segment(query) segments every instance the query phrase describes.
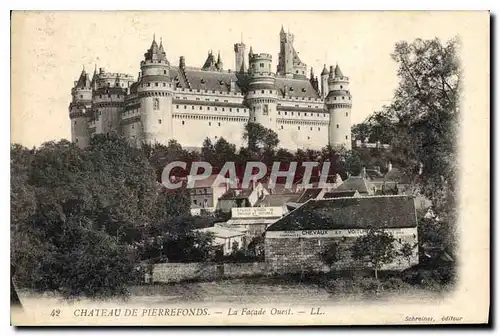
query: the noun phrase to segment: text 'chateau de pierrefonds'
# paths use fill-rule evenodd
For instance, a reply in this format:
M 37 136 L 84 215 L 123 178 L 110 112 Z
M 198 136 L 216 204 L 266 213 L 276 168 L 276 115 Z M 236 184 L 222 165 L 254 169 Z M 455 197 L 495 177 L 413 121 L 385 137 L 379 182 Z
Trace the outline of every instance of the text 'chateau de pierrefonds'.
M 282 29 L 280 33 L 280 48 L 276 73 L 272 69 L 272 55 L 265 53 L 254 53 L 251 46 L 246 60 L 246 45 L 242 42 L 234 44 L 236 69 L 225 69 L 219 53 L 216 57 L 210 50 L 206 60 L 201 68 L 186 66 L 186 59 L 181 55 L 177 66 L 172 65 L 168 59 L 161 40 L 159 46 L 154 37 L 151 46 L 144 55 L 137 81 L 129 74 L 106 72 L 104 68 L 95 69 L 92 78 L 83 70 L 72 90 L 72 100 L 69 106 L 72 141 L 85 148 L 94 134 L 116 132 L 122 135 L 137 147 L 144 142 L 167 144 L 170 139 L 176 139 L 184 148 L 199 149 L 206 137 L 215 142 L 222 137 L 238 146 L 243 145 L 243 134 L 245 125 L 248 121 L 259 123 L 277 133 L 280 140 L 280 147 L 292 150 L 299 148 L 320 149 L 328 144 L 351 148 L 351 94 L 349 90 L 349 78 L 344 76 L 338 65 L 323 68 L 319 80 L 311 67 L 309 75 L 306 65 L 300 58 L 293 45 L 294 35 Z

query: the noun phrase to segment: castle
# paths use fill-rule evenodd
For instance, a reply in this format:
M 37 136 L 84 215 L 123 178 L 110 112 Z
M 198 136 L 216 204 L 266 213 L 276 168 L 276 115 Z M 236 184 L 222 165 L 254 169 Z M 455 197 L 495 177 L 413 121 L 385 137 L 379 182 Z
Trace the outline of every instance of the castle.
M 224 70 L 220 54 L 216 57 L 210 50 L 206 60 L 201 68 L 186 66 L 186 59 L 181 55 L 177 66 L 172 65 L 167 58 L 162 42 L 158 45 L 155 38 L 140 64 L 140 71 L 137 81 L 129 74 L 107 72 L 102 68 L 95 70 L 91 79 L 84 69 L 72 89 L 72 100 L 69 106 L 72 141 L 82 148 L 88 145 L 93 134 L 116 132 L 123 135 L 135 146 L 139 146 L 144 142 L 167 144 L 170 139 L 175 139 L 186 149 L 199 149 L 207 136 L 214 142 L 221 138 L 240 146 L 244 145 L 243 134 L 246 122 L 255 122 L 275 131 L 280 139 L 280 147 L 292 150 L 299 148 L 319 149 L 329 144 L 351 149 L 351 94 L 349 90 L 349 78 L 344 76 L 338 65 L 327 68 L 325 64 L 319 81 L 312 70 L 307 75 L 307 65 L 303 63 L 293 45 L 294 35 L 284 31 L 282 26 L 280 33 L 280 48 L 276 72 L 272 72 L 272 55 L 265 53 L 253 53 L 251 46 L 248 55 L 248 67 L 246 60 L 246 45 L 242 42 L 234 44 L 236 68 L 232 70 Z

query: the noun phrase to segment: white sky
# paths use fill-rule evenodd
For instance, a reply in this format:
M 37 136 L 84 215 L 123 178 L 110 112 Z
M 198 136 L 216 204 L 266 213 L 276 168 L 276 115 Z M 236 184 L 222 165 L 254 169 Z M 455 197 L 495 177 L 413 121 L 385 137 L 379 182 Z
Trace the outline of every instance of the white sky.
M 14 13 L 12 20 L 12 142 L 20 142 L 28 146 L 39 145 L 44 141 L 70 138 L 70 124 L 68 114 L 71 87 L 79 75 L 83 66 L 92 74 L 95 64 L 112 72 L 127 72 L 137 77 L 143 55 L 150 46 L 153 34 L 162 39 L 169 61 L 177 66 L 180 55 L 185 56 L 187 66 L 201 67 L 209 50 L 220 51 L 225 68 L 234 68 L 233 44 L 239 41 L 243 33 L 243 42 L 257 53 L 264 52 L 272 54 L 275 70 L 279 48 L 279 32 L 282 25 L 296 36 L 294 45 L 304 63 L 313 67 L 318 78 L 324 63 L 331 65 L 338 63 L 344 74 L 350 77 L 353 100 L 352 114 L 354 123 L 360 122 L 373 112 L 389 102 L 397 85 L 396 64 L 389 58 L 396 41 L 438 37 L 448 39 L 470 28 L 464 14 L 446 12 L 310 12 L 41 12 Z

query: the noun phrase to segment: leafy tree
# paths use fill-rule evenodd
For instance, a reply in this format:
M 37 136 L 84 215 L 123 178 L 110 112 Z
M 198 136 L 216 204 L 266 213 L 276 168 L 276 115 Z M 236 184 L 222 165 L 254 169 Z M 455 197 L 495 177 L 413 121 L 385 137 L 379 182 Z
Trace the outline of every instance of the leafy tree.
M 392 58 L 399 65 L 398 74 L 400 81 L 391 105 L 375 116 L 385 126 L 385 131 L 394 134 L 392 143 L 393 151 L 398 164 L 408 176 L 414 177 L 418 175 L 420 166 L 422 169 L 418 181 L 419 190 L 431 200 L 436 211 L 444 222 L 448 222 L 447 241 L 454 250 L 456 213 L 455 205 L 458 156 L 457 151 L 457 131 L 459 123 L 459 101 L 461 81 L 461 72 L 458 57 L 459 39 L 452 39 L 444 43 L 436 38 L 431 40 L 416 39 L 413 43 L 401 42 L 396 45 Z
M 252 122 L 250 122 L 245 125 L 245 129 L 243 139 L 248 141 L 248 149 L 253 152 L 259 153 L 262 151 L 275 149 L 279 144 L 279 139 L 277 133 L 270 129 L 266 128 L 260 124 Z
M 380 270 L 382 266 L 393 261 L 396 255 L 396 252 L 394 248 L 394 237 L 385 230 L 378 228 L 369 228 L 365 234 L 357 238 L 352 247 L 352 255 L 354 259 L 361 261 L 370 263 L 375 275 L 375 278 L 378 279 L 378 270 Z
M 212 166 L 215 161 L 215 154 L 216 156 L 215 148 L 211 140 L 207 137 L 203 142 L 201 150 L 201 157 L 203 160 L 212 164 Z
M 214 158 L 213 162 L 211 162 L 214 167 L 219 170 L 223 167 L 226 162 L 234 162 L 236 159 L 236 146 L 228 142 L 228 141 L 221 137 L 217 141 L 214 145 Z

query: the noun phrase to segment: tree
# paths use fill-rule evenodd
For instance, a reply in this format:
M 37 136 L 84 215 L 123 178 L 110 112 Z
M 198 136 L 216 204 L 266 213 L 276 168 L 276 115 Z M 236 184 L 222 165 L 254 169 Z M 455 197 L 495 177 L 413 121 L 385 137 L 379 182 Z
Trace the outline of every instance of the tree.
M 352 255 L 354 259 L 365 262 L 369 262 L 373 270 L 374 270 L 375 278 L 378 279 L 378 270 L 380 270 L 382 266 L 393 261 L 396 255 L 394 248 L 394 237 L 385 230 L 378 228 L 369 228 L 365 234 L 356 239 L 352 247 Z
M 459 101 L 461 82 L 461 71 L 458 56 L 459 39 L 452 39 L 443 44 L 438 38 L 430 40 L 416 39 L 413 43 L 401 42 L 396 45 L 392 58 L 399 65 L 398 74 L 400 82 L 390 106 L 376 116 L 379 121 L 384 121 L 387 131 L 394 134 L 392 143 L 393 153 L 398 160 L 398 164 L 408 176 L 414 178 L 418 176 L 418 186 L 421 192 L 431 200 L 435 209 L 443 221 L 449 222 L 447 235 L 453 238 L 447 240 L 453 245 L 447 247 L 454 248 L 455 234 L 457 163 L 457 131 L 459 124 Z
M 277 133 L 270 129 L 266 128 L 258 123 L 250 122 L 245 125 L 245 129 L 243 139 L 248 141 L 248 149 L 253 152 L 260 153 L 266 150 L 274 150 L 279 144 L 279 139 Z

